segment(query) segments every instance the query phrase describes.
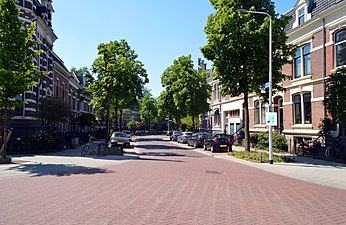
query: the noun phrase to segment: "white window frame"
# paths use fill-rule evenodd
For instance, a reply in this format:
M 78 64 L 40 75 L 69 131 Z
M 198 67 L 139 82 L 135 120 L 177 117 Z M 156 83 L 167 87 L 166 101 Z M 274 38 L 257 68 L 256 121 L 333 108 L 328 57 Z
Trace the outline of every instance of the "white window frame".
M 337 45 L 346 44 L 346 39 L 342 41 L 337 43 L 336 40 L 336 36 L 338 33 L 344 31 L 342 32 L 346 32 L 346 28 L 342 28 L 344 29 L 338 30 L 339 31 L 335 32 L 334 39 L 335 40 L 334 49 L 335 64 L 335 68 L 342 67 L 342 66 L 346 66 L 346 64 L 342 65 L 337 65 L 337 50 L 336 52 Z
M 300 76 L 298 77 L 296 77 L 296 58 L 294 54 L 293 61 L 293 79 L 299 79 L 304 77 L 311 76 L 312 71 L 311 70 L 311 53 L 312 55 L 311 46 L 311 42 L 304 44 L 299 47 L 298 47 L 297 51 L 300 51 Z M 310 53 L 309 51 L 310 59 L 310 66 L 309 70 L 310 72 L 309 74 L 305 74 L 305 57 L 303 57 L 307 55 L 306 53 L 305 55 L 303 49 L 309 45 L 310 47 Z

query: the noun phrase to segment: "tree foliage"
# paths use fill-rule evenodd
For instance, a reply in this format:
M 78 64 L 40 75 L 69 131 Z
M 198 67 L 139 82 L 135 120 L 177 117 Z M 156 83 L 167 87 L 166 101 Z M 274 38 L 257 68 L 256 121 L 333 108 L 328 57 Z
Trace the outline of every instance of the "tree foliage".
M 109 122 L 111 106 L 114 106 L 115 121 L 117 121 L 119 106 L 120 101 L 128 102 L 142 95 L 144 84 L 148 82 L 147 74 L 145 69 L 143 63 L 137 60 L 138 56 L 130 47 L 124 39 L 119 41 L 112 41 L 106 44 L 102 43 L 98 45 L 98 56 L 95 60 L 92 66 L 92 71 L 97 74 L 97 79 L 96 79 L 90 83 L 87 89 L 93 96 L 91 103 L 94 107 L 97 110 L 105 113 L 106 130 L 105 139 L 108 139 Z M 117 122 L 116 124 L 116 130 L 117 128 Z
M 207 83 L 206 76 L 207 72 L 199 72 L 193 68 L 193 62 L 190 55 L 188 56 L 182 56 L 175 60 L 172 65 L 165 70 L 161 77 L 161 83 L 165 89 L 161 94 L 158 100 L 159 111 L 159 115 L 165 114 L 170 117 L 174 117 L 178 127 L 179 128 L 181 118 L 191 115 L 194 120 L 194 117 L 209 110 L 209 104 L 206 102 L 210 95 L 211 88 Z
M 48 126 L 48 130 L 50 129 L 52 124 L 59 122 L 67 122 L 68 120 L 72 114 L 72 112 L 69 107 L 63 100 L 56 97 L 48 97 L 43 99 L 40 105 L 40 109 L 37 116 L 41 119 L 47 122 Z
M 147 128 L 151 129 L 151 124 L 152 122 L 156 122 L 156 120 L 158 116 L 157 104 L 156 100 L 149 91 L 144 95 L 144 97 L 139 100 L 140 110 L 141 111 L 139 111 L 142 122 L 144 122 L 145 125 L 146 123 Z
M 333 122 L 341 124 L 342 126 L 346 126 L 346 67 L 338 69 L 336 71 L 329 76 L 329 79 L 327 83 L 326 98 L 327 96 L 325 103 L 327 109 L 330 113 L 333 119 Z
M 244 122 L 245 126 L 246 150 L 249 150 L 249 125 L 248 94 L 255 93 L 260 96 L 268 97 L 268 94 L 261 88 L 261 84 L 267 84 L 269 71 L 268 65 L 269 45 L 269 18 L 263 15 L 253 14 L 243 14 L 235 10 L 242 9 L 265 12 L 271 15 L 273 21 L 272 26 L 273 33 L 272 42 L 273 53 L 272 64 L 273 71 L 272 73 L 273 81 L 272 85 L 274 90 L 282 88 L 278 85 L 285 76 L 281 71 L 282 65 L 289 63 L 289 58 L 293 53 L 293 47 L 286 45 L 287 37 L 284 30 L 289 18 L 285 17 L 279 17 L 275 12 L 274 3 L 269 0 L 257 0 L 253 1 L 239 0 L 209 0 L 217 12 L 209 16 L 205 28 L 205 32 L 207 36 L 207 45 L 201 48 L 203 55 L 214 63 L 214 79 L 218 80 L 221 87 L 221 93 L 233 97 L 243 95 L 244 99 L 244 109 L 245 115 Z
M 25 104 L 25 102 L 20 100 L 16 101 L 12 101 L 15 97 L 21 94 L 35 84 L 36 79 L 47 74 L 46 72 L 37 71 L 37 66 L 34 65 L 33 59 L 42 52 L 35 47 L 37 43 L 33 38 L 34 33 L 35 35 L 36 24 L 25 25 L 24 21 L 19 19 L 19 12 L 16 6 L 17 0 L 0 0 L 0 80 L 0 107 L 4 112 L 4 136 L 6 136 L 8 119 L 7 111 L 14 108 Z M 6 143 L 3 143 L 4 149 L 1 154 L 4 158 L 6 154 Z
M 82 131 L 85 127 L 92 127 L 95 123 L 96 125 L 96 118 L 94 114 L 88 113 L 82 113 L 82 114 L 75 118 L 75 122 L 77 122 L 81 128 Z

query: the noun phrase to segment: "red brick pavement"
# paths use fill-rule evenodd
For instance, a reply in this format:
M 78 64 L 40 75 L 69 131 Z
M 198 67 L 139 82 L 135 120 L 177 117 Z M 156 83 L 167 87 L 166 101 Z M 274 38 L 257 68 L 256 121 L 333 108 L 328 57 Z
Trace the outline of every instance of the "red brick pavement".
M 15 224 L 346 224 L 346 191 L 306 182 L 281 176 L 229 161 L 209 157 L 187 150 L 162 149 L 154 152 L 164 152 L 167 156 L 143 155 L 142 159 L 106 167 L 107 173 L 98 172 L 87 174 L 74 174 L 67 176 L 55 176 L 23 177 L 0 179 L 0 224 L 10 225 Z M 169 152 L 181 155 L 167 154 Z M 145 152 L 153 151 L 141 149 Z

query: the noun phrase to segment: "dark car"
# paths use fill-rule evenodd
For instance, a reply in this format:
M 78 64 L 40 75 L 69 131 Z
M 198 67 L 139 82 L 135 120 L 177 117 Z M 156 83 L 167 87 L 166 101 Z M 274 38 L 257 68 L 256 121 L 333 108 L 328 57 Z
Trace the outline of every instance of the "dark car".
M 196 148 L 198 147 L 202 147 L 204 144 L 205 139 L 207 139 L 209 135 L 209 133 L 204 133 L 204 132 L 202 133 L 196 133 L 192 134 L 192 135 L 188 140 L 187 142 L 188 146 L 192 146 Z
M 232 151 L 232 142 L 233 138 L 230 137 L 232 136 L 227 134 L 221 133 L 208 137 L 210 138 L 208 138 L 206 139 L 203 146 L 204 146 L 204 150 L 210 150 L 211 152 L 220 151 Z
M 122 132 L 113 132 L 110 138 L 109 148 L 110 147 L 119 147 L 121 146 L 126 147 L 130 147 L 130 142 L 128 137 L 127 134 L 126 134 Z
M 180 143 L 187 143 L 188 138 L 190 138 L 190 136 L 194 133 L 192 132 L 184 132 L 179 136 L 177 138 L 177 142 Z
M 173 133 L 170 137 L 170 140 L 173 141 L 177 141 L 177 137 L 181 135 L 183 133 L 180 131 L 173 131 Z

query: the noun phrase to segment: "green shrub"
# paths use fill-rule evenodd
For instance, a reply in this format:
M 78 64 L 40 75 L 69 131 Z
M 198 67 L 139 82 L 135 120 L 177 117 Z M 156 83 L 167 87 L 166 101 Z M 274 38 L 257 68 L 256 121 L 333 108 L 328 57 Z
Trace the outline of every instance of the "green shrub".
M 55 138 L 50 134 L 46 132 L 40 132 L 30 136 L 27 138 L 27 142 L 28 144 L 33 146 L 33 148 L 39 150 L 43 150 L 58 149 L 62 147 L 63 145 L 63 140 L 61 137 L 57 137 Z
M 267 163 L 269 162 L 269 154 L 265 153 L 255 152 L 244 152 L 246 151 L 236 152 L 234 151 L 229 153 L 230 155 L 235 157 L 238 158 L 249 161 L 254 161 L 260 163 L 260 162 Z M 273 161 L 276 162 L 281 162 L 290 161 L 284 156 L 278 156 L 274 155 L 273 157 Z
M 288 149 L 288 143 L 286 139 L 283 135 L 278 132 L 274 131 L 273 134 L 273 150 L 274 152 L 278 152 L 287 151 Z M 257 148 L 260 149 L 268 150 L 269 146 L 269 133 L 258 133 L 257 135 L 258 141 L 256 145 Z

